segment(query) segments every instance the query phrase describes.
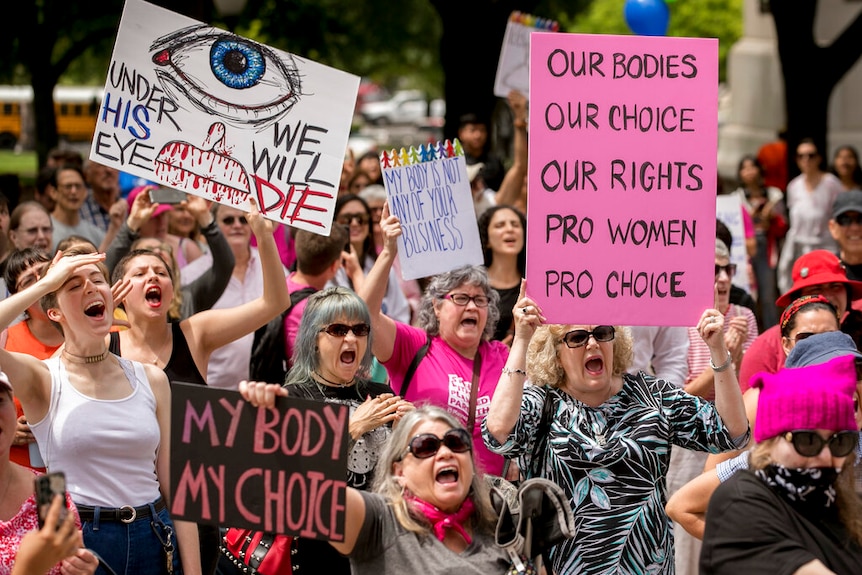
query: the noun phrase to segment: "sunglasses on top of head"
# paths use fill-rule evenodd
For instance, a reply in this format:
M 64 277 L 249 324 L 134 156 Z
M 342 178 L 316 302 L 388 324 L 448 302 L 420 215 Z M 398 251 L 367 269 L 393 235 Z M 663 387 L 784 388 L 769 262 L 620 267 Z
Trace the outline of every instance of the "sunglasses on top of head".
M 450 429 L 440 438 L 433 434 L 429 433 L 416 435 L 410 440 L 405 454 L 410 453 L 415 457 L 421 459 L 429 458 L 435 455 L 439 450 L 441 445 L 445 445 L 449 450 L 455 453 L 464 453 L 472 449 L 472 443 L 471 438 L 465 430 L 461 429 Z
M 824 446 L 828 446 L 830 453 L 835 457 L 844 457 L 849 455 L 856 447 L 859 437 L 859 432 L 853 431 L 841 431 L 824 440 L 815 430 L 796 430 L 783 434 L 784 439 L 791 443 L 798 454 L 805 457 L 814 457 L 820 454 Z
M 573 330 L 568 332 L 563 336 L 562 341 L 570 348 L 576 348 L 587 345 L 590 335 L 598 342 L 609 342 L 615 339 L 615 329 L 613 326 L 604 325 L 597 326 L 591 331 L 580 329 Z
M 369 324 L 361 323 L 350 325 L 338 323 L 333 323 L 319 329 L 319 331 L 324 332 L 335 337 L 347 337 L 348 332 L 352 332 L 356 337 L 364 337 L 369 335 L 371 328 Z

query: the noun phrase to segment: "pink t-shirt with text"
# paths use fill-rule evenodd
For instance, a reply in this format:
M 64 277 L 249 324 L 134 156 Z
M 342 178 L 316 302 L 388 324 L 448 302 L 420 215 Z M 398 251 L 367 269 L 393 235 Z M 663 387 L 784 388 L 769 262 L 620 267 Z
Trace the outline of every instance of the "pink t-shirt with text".
M 473 360 L 464 357 L 448 345 L 440 336 L 432 338 L 430 348 L 413 375 L 405 399 L 416 404 L 426 402 L 446 409 L 466 426 L 468 418 L 473 369 Z M 478 349 L 482 360 L 477 397 L 474 427 L 472 431 L 474 454 L 477 465 L 486 473 L 501 475 L 504 461 L 502 456 L 492 453 L 485 447 L 481 434 L 481 424 L 489 409 L 492 397 L 509 352 L 505 345 L 497 341 L 483 341 Z M 398 394 L 407 370 L 417 352 L 427 341 L 426 331 L 396 322 L 397 329 L 393 354 L 389 361 L 383 363 L 390 375 L 390 386 Z

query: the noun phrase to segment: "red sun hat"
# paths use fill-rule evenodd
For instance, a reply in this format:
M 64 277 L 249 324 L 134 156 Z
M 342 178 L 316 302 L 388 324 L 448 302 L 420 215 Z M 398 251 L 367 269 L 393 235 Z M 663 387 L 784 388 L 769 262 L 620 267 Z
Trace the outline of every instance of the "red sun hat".
M 826 250 L 815 250 L 799 257 L 795 262 L 792 269 L 792 276 L 793 284 L 790 289 L 776 300 L 776 306 L 783 307 L 789 305 L 794 298 L 794 294 L 807 287 L 837 282 L 846 284 L 850 289 L 850 300 L 862 299 L 862 282 L 854 281 L 847 278 L 845 267 L 836 255 Z

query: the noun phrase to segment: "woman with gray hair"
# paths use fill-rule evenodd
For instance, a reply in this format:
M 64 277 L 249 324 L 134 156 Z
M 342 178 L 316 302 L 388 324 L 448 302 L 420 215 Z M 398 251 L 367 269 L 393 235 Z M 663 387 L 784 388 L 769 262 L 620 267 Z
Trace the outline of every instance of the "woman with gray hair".
M 397 237 L 402 233 L 398 217 L 391 215 L 387 204 L 382 215 L 381 225 L 385 238 L 385 244 L 360 293 L 368 305 L 375 336 L 372 351 L 389 372 L 392 388 L 407 400 L 414 402 L 425 401 L 449 410 L 470 432 L 475 444 L 477 465 L 486 473 L 501 475 L 504 469 L 504 458 L 489 451 L 481 440 L 481 422 L 489 407 L 500 373 L 508 356 L 508 348 L 500 342 L 490 340 L 499 317 L 499 295 L 490 287 L 486 270 L 479 266 L 464 266 L 435 277 L 427 287 L 420 304 L 417 328 L 393 320 L 382 313 L 381 308 L 390 269 L 396 257 Z
M 411 404 L 394 395 L 388 386 L 368 380 L 372 360 L 371 347 L 372 338 L 369 312 L 364 302 L 352 291 L 343 287 L 330 287 L 309 296 L 295 342 L 293 364 L 283 387 L 252 382 L 241 382 L 240 391 L 262 403 L 274 400 L 275 394 L 347 405 L 350 411 L 347 468 L 347 486 L 364 491 L 370 488 L 372 477 L 390 436 L 392 425 L 414 409 Z M 290 542 L 292 569 L 302 571 L 301 567 L 313 567 L 315 571 L 330 574 L 349 573 L 347 561 L 322 541 L 293 537 Z M 226 535 L 219 566 L 222 575 L 245 573 L 243 559 L 230 551 L 239 548 L 246 531 L 231 528 Z M 270 394 L 254 395 L 254 390 L 268 389 Z M 244 556 L 254 555 L 250 549 Z
M 510 560 L 505 550 L 495 544 L 494 533 L 496 515 L 491 505 L 488 486 L 474 460 L 472 438 L 454 416 L 442 408 L 426 405 L 407 413 L 395 427 L 379 459 L 373 494 L 347 488 L 345 506 L 346 514 L 344 539 L 329 542 L 339 552 L 350 557 L 353 575 L 377 575 L 395 573 L 482 575 L 501 575 L 509 570 Z M 239 389 L 245 399 L 257 406 L 272 407 L 276 395 L 287 395 L 288 391 L 275 385 L 256 382 L 243 382 Z

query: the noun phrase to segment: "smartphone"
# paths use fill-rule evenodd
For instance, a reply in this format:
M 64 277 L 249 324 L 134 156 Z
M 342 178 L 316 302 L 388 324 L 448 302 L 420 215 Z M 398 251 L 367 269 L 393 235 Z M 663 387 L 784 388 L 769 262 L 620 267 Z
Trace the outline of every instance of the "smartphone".
M 350 226 L 342 226 L 345 230 L 347 237 L 348 238 L 343 251 L 349 253 L 351 252 L 350 231 Z
M 160 187 L 155 189 L 151 189 L 149 192 L 151 201 L 154 203 L 167 204 L 178 204 L 186 200 L 186 193 L 167 187 Z
M 38 476 L 34 480 L 36 501 L 38 513 L 38 518 L 39 528 L 43 527 L 48 511 L 55 496 L 60 495 L 63 499 L 63 505 L 57 527 L 59 527 L 65 519 L 68 511 L 66 496 L 66 480 L 63 472 L 54 472 Z

